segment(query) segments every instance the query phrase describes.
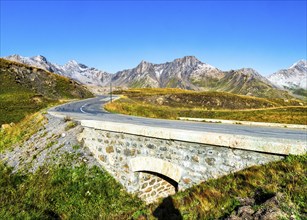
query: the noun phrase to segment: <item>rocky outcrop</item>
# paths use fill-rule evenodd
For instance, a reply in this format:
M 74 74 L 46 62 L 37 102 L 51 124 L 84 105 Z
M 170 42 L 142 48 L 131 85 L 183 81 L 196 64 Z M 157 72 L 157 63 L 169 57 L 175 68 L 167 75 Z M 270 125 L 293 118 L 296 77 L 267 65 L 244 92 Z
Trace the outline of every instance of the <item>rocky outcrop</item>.
M 286 199 L 285 195 L 281 193 L 273 194 L 275 193 L 266 193 L 259 195 L 259 189 L 256 193 L 255 198 L 239 198 L 240 205 L 237 207 L 236 211 L 226 218 L 228 220 L 264 220 L 287 219 L 295 219 L 291 212 L 294 213 L 295 209 L 294 205 L 289 203 Z M 288 212 L 283 211 L 287 206 Z

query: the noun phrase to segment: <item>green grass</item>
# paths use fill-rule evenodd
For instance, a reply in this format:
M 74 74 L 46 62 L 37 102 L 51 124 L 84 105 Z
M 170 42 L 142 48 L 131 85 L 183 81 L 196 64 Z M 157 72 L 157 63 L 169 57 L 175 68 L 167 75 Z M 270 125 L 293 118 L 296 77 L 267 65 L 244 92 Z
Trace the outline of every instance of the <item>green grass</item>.
M 305 89 L 299 88 L 301 89 L 292 89 L 293 93 L 297 95 L 304 96 L 306 99 L 307 97 L 307 90 Z
M 77 126 L 77 122 L 75 121 L 70 121 L 68 122 L 67 123 L 67 124 L 65 128 L 65 131 L 67 131 Z
M 25 174 L 17 173 L 12 174 L 12 169 L 0 163 L 0 218 L 3 219 L 95 219 L 126 219 L 130 216 L 137 210 L 145 205 L 139 199 L 130 195 L 106 172 L 96 167 L 89 168 L 85 165 L 72 168 L 72 167 L 60 165 L 46 166 L 34 173 Z

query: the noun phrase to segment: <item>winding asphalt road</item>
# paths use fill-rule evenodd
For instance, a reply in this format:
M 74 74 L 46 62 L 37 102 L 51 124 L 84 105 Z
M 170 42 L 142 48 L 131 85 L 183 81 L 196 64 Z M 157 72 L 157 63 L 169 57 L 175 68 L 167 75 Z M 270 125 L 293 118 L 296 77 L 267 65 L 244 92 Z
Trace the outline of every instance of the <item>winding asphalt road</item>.
M 105 121 L 122 123 L 155 127 L 178 129 L 192 131 L 200 131 L 227 134 L 242 135 L 267 138 L 275 138 L 296 140 L 307 141 L 307 131 L 299 129 L 278 128 L 259 126 L 236 125 L 228 124 L 220 124 L 200 122 L 193 122 L 170 120 L 154 119 L 116 114 L 110 113 L 104 110 L 102 106 L 110 101 L 109 96 L 97 96 L 99 97 L 69 103 L 49 109 L 49 111 L 60 113 L 74 118 L 77 120 L 88 120 Z

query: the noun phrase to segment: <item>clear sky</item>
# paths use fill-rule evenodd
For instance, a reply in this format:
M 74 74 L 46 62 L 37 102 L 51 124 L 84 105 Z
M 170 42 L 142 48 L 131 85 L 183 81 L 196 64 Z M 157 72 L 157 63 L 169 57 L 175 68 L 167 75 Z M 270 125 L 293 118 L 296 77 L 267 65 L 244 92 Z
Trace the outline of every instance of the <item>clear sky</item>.
M 72 59 L 90 66 L 110 72 L 114 72 L 124 69 L 135 67 L 142 60 L 157 63 L 161 63 L 188 55 L 193 55 L 204 62 L 225 70 L 247 67 L 254 68 L 262 74 L 267 75 L 280 69 L 288 67 L 300 59 L 306 59 L 306 0 L 300 1 L 168 1 L 40 1 L 11 0 L 6 1 L 1 0 L 1 56 L 16 54 L 27 56 L 44 55 L 52 62 L 63 64 Z

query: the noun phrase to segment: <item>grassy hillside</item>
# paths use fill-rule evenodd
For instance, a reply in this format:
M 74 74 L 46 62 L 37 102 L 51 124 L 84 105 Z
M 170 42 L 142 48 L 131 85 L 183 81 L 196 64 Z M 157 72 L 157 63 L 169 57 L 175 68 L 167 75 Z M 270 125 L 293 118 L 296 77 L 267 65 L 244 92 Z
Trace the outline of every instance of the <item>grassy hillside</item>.
M 296 124 L 307 124 L 307 107 L 301 106 L 303 103 L 296 100 L 272 99 L 268 99 L 245 96 L 222 92 L 196 92 L 178 89 L 131 89 L 117 92 L 125 97 L 105 106 L 107 110 L 113 112 L 117 112 L 125 114 L 156 118 L 175 119 L 179 117 L 210 118 L 219 119 L 240 120 L 264 122 L 270 122 Z
M 36 112 L 41 109 L 53 104 L 57 103 L 61 100 L 66 99 L 77 99 L 89 97 L 93 95 L 80 85 L 73 81 L 67 78 L 48 72 L 44 70 L 22 64 L 0 59 L 0 125 L 5 123 L 18 122 L 28 114 Z

